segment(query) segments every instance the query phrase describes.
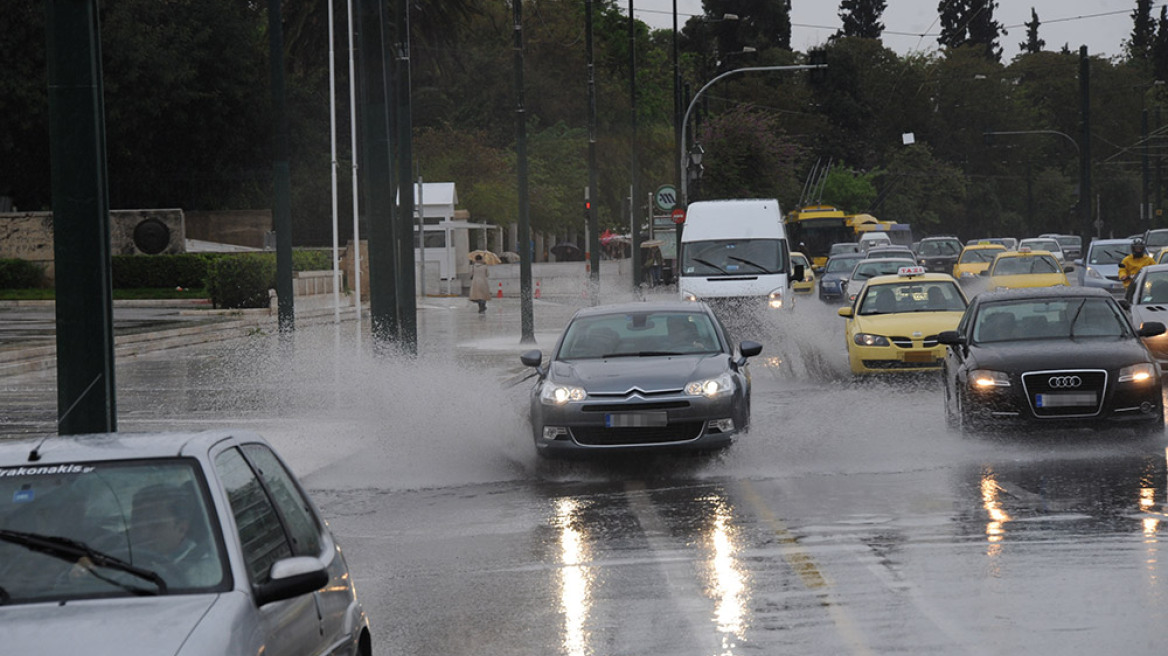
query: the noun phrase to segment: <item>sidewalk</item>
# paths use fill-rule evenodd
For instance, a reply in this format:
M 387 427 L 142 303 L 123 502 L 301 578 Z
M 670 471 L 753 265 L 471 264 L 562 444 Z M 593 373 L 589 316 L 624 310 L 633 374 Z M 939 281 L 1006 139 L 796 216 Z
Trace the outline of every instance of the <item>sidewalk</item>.
M 567 321 L 577 309 L 591 305 L 588 298 L 565 297 L 533 299 L 534 344 L 521 344 L 522 328 L 521 301 L 517 298 L 496 298 L 489 300 L 486 314 L 478 314 L 476 306 L 464 297 L 422 297 L 417 300 L 418 351 L 421 355 L 451 351 L 471 357 L 516 357 L 524 351 L 536 348 L 549 352 Z M 276 335 L 278 328 L 278 316 L 266 309 L 244 310 L 213 310 L 203 300 L 181 301 L 116 301 L 114 305 L 115 358 L 127 358 L 149 352 L 259 335 Z M 0 377 L 56 368 L 55 305 L 50 301 L 31 302 L 0 302 Z M 336 315 L 330 294 L 319 297 L 298 297 L 293 323 L 297 329 L 334 323 Z M 340 309 L 341 322 L 352 326 L 356 313 L 351 305 Z M 631 301 L 631 292 L 611 291 L 604 302 Z M 368 330 L 370 315 L 367 303 L 361 313 L 364 330 Z M 675 298 L 671 292 L 652 293 L 650 297 Z

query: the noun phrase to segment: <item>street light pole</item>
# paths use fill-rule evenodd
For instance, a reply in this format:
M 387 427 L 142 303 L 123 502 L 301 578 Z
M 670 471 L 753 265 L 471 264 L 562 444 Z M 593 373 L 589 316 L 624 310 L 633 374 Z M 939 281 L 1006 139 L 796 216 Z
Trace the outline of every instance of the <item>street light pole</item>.
M 718 75 L 710 80 L 693 95 L 683 116 L 681 127 L 681 138 L 678 144 L 678 158 L 679 166 L 684 169 L 687 156 L 685 147 L 686 139 L 686 131 L 690 114 L 702 94 L 715 83 L 729 76 L 740 73 L 774 71 L 806 70 L 827 68 L 827 64 L 807 64 L 803 65 L 768 66 L 739 68 Z M 688 195 L 687 176 L 681 176 L 681 195 L 683 204 L 688 204 Z

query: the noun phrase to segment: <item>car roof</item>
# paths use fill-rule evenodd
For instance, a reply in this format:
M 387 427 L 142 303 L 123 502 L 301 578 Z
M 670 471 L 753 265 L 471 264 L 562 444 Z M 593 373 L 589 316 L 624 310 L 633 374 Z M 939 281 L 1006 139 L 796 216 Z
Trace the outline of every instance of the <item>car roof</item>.
M 1101 288 L 1077 286 L 1052 286 L 1046 287 L 1017 288 L 999 291 L 986 291 L 976 295 L 975 300 L 980 303 L 1014 300 L 1049 298 L 1091 298 L 1114 299 L 1110 292 Z
M 1127 244 L 1131 244 L 1132 239 L 1128 238 L 1115 238 L 1111 239 L 1096 239 L 1090 242 L 1089 246 L 1093 247 L 1097 245 L 1105 246 L 1110 245 Z
M 882 257 L 878 258 L 866 258 L 862 260 L 862 263 L 875 263 L 898 262 L 913 262 L 915 265 L 915 261 L 908 257 Z M 859 266 L 860 262 L 856 265 Z
M 1031 250 L 1029 251 L 1005 251 L 995 256 L 995 259 L 1015 258 L 1041 256 L 1049 256 L 1053 257 L 1053 255 L 1050 251 L 1042 250 Z
M 978 243 L 974 244 L 966 244 L 963 248 L 963 250 L 994 249 L 1007 250 L 1004 245 L 996 243 Z
M 214 430 L 199 432 L 112 433 L 75 435 L 56 435 L 43 438 L 24 438 L 0 440 L 0 465 L 7 466 L 21 465 L 42 466 L 74 461 L 103 461 L 133 459 L 168 458 L 206 452 L 214 443 L 233 438 L 245 438 L 249 441 L 263 441 L 258 435 L 249 431 Z M 36 461 L 30 461 L 28 454 L 35 448 L 39 457 Z
M 1141 269 L 1140 273 L 1148 272 L 1149 273 L 1153 273 L 1157 272 L 1168 271 L 1168 263 L 1160 263 L 1146 266 Z
M 932 272 L 903 277 L 897 274 L 891 274 L 876 276 L 867 280 L 868 286 L 896 283 L 919 282 L 949 282 L 958 285 L 958 281 L 949 274 Z
M 672 301 L 661 301 L 631 302 L 603 305 L 579 309 L 572 318 L 613 314 L 622 314 L 638 312 L 687 312 L 710 313 L 708 306 L 702 302 L 676 300 Z

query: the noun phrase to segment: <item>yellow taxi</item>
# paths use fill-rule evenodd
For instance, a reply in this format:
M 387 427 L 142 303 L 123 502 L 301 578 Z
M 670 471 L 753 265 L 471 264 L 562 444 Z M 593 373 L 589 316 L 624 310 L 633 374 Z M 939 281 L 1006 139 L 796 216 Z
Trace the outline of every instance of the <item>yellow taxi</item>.
M 967 245 L 963 248 L 953 269 L 953 277 L 960 281 L 966 281 L 977 278 L 990 264 L 998 253 L 1007 251 L 1004 245 L 987 242 Z
M 987 290 L 992 291 L 1019 288 L 1057 286 L 1069 286 L 1065 271 L 1051 252 L 1023 248 L 1018 251 L 1003 252 L 996 255 L 989 267 L 982 275 L 988 276 Z
M 791 288 L 794 293 L 803 294 L 808 294 L 814 291 L 816 287 L 816 277 L 812 266 L 805 254 L 797 251 L 792 251 L 790 255 L 792 267 L 802 265 L 804 268 L 804 278 L 800 281 L 792 281 Z
M 1163 264 L 1168 263 L 1168 247 L 1162 247 L 1159 251 L 1155 257 L 1156 261 L 1156 264 Z
M 852 306 L 839 309 L 838 314 L 847 319 L 845 333 L 849 362 L 852 373 L 857 375 L 932 370 L 940 369 L 946 354 L 946 346 L 938 342 L 938 333 L 956 328 L 969 302 L 956 279 L 944 273 L 926 273 L 922 266 L 904 266 L 895 274 L 870 278 Z

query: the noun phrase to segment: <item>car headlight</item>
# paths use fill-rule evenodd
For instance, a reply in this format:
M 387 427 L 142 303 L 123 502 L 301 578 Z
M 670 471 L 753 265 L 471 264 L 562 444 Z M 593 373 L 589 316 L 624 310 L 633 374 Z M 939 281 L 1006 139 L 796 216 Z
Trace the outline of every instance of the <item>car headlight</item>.
M 963 271 L 960 275 L 961 278 L 974 278 L 978 277 L 978 274 L 968 271 Z
M 1098 279 L 1102 279 L 1104 277 L 1093 267 L 1088 266 L 1085 270 L 1086 277 Z
M 1010 387 L 1011 385 L 1008 374 L 994 370 L 978 369 L 970 372 L 969 378 L 970 386 L 977 389 L 987 389 L 995 387 Z
M 697 302 L 698 298 L 693 292 L 685 291 L 681 293 L 682 300 L 689 302 Z
M 1155 366 L 1150 363 L 1140 363 L 1122 368 L 1119 373 L 1118 382 L 1122 383 L 1126 382 L 1143 383 L 1154 380 L 1155 374 Z
M 768 303 L 770 308 L 779 309 L 783 307 L 782 289 L 776 289 L 771 291 L 768 297 Z
M 559 385 L 549 382 L 545 382 L 541 390 L 540 398 L 543 403 L 553 405 L 563 405 L 571 401 L 580 401 L 586 399 L 587 393 L 583 388 L 579 387 Z
M 733 387 L 733 381 L 730 373 L 724 373 L 714 378 L 703 380 L 689 382 L 685 387 L 686 394 L 692 396 L 705 396 L 709 398 L 714 398 L 732 393 Z
M 857 333 L 853 338 L 854 343 L 859 346 L 870 346 L 883 347 L 891 345 L 886 337 L 879 335 L 864 333 Z

